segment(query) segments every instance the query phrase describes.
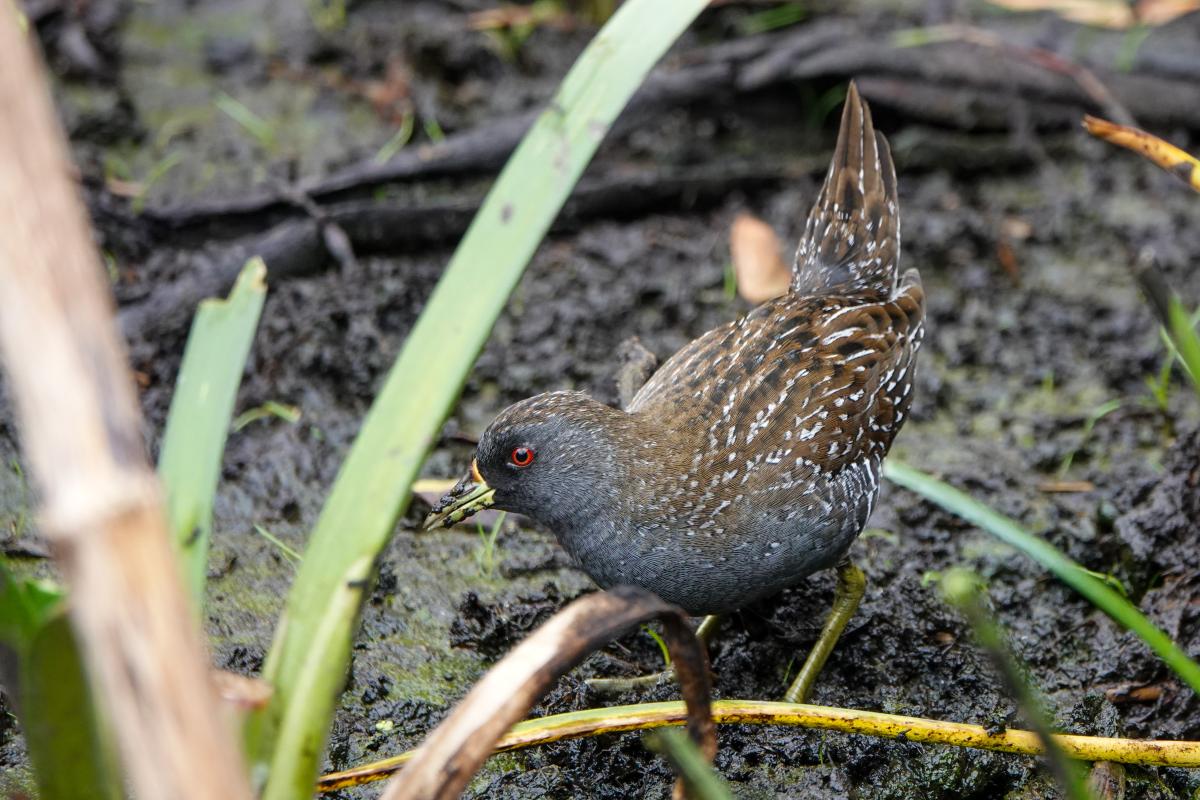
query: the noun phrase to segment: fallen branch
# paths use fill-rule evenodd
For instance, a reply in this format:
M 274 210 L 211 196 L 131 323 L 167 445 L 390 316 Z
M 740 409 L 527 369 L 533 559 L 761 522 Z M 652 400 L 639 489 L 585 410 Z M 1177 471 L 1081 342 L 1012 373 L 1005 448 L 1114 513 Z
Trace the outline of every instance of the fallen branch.
M 1019 15 L 984 21 L 975 27 L 951 26 L 922 29 L 880 28 L 865 30 L 855 19 L 827 18 L 790 30 L 748 37 L 682 53 L 655 69 L 613 128 L 616 135 L 669 108 L 696 103 L 721 110 L 720 98 L 779 87 L 789 90 L 798 81 L 833 79 L 887 80 L 916 92 L 953 91 L 958 112 L 921 118 L 973 127 L 982 119 L 989 127 L 1012 127 L 1011 103 L 1028 104 L 1033 123 L 1066 126 L 1083 110 L 1092 109 L 1137 118 L 1146 123 L 1200 125 L 1200 59 L 1187 54 L 1200 20 L 1185 17 L 1150 31 L 1135 54 L 1127 57 L 1128 39 L 1123 31 L 1101 31 L 1045 15 Z M 320 205 L 388 183 L 492 172 L 502 164 L 537 115 L 533 111 L 490 122 L 480 128 L 451 135 L 442 142 L 407 148 L 382 165 L 370 159 L 323 176 L 301 180 L 294 189 Z M 171 229 L 225 222 L 234 217 L 294 210 L 286 192 L 263 190 L 224 200 L 197 202 L 146 211 L 146 217 Z M 923 107 L 908 102 L 903 91 L 897 94 L 864 92 L 875 103 L 914 112 Z M 914 34 L 928 32 L 921 46 L 914 46 Z M 1128 59 L 1128 69 L 1113 68 Z
M 1031 64 L 1048 71 L 1068 76 L 1089 99 L 1123 124 L 1134 125 L 1134 120 L 1126 108 L 1091 70 L 1042 47 L 1026 47 L 1008 42 L 995 33 L 974 26 L 958 24 L 949 24 L 910 31 L 909 37 L 913 46 L 950 41 L 964 42 L 999 53 L 1011 60 Z M 902 46 L 907 43 L 904 31 L 893 35 L 893 41 Z
M 257 254 L 267 263 L 273 283 L 321 271 L 329 261 L 322 247 L 321 220 L 309 218 L 282 222 L 264 234 L 232 245 L 216 256 L 202 252 L 191 256 L 194 265 L 176 281 L 156 286 L 147 297 L 120 310 L 119 319 L 124 335 L 133 340 L 182 329 L 188 324 L 199 300 L 227 293 L 247 259 Z M 551 228 L 558 233 L 576 227 L 584 220 L 600 217 L 626 218 L 662 209 L 701 208 L 721 202 L 732 191 L 761 189 L 821 169 L 820 159 L 792 163 L 724 164 L 672 174 L 656 170 L 583 180 Z M 422 204 L 417 206 L 371 201 L 349 201 L 324 208 L 324 220 L 344 231 L 355 253 L 411 252 L 419 248 L 454 241 L 464 233 L 480 203 L 475 198 Z
M 299 181 L 294 192 L 319 203 L 336 200 L 351 192 L 367 190 L 380 185 L 420 179 L 425 180 L 498 170 L 543 110 L 539 109 L 495 121 L 483 127 L 449 136 L 439 143 L 421 145 L 403 150 L 386 163 L 380 164 L 371 159 L 339 170 L 327 176 Z M 616 127 L 627 130 L 647 113 L 659 113 L 662 109 L 701 100 L 733 85 L 733 62 L 718 57 L 691 64 L 675 75 L 669 69 L 656 71 L 630 102 Z M 146 217 L 154 222 L 173 228 L 220 222 L 227 218 L 284 210 L 294 205 L 287 193 L 268 191 L 218 201 L 194 203 L 163 209 L 147 209 Z
M 762 89 L 784 80 L 808 80 L 830 76 L 889 81 L 893 87 L 913 87 L 914 91 L 944 90 L 957 92 L 959 111 L 981 114 L 990 126 L 1011 127 L 1011 104 L 1028 104 L 1033 124 L 1068 125 L 1073 117 L 1063 111 L 1096 108 L 1115 115 L 1164 124 L 1200 125 L 1200 114 L 1194 104 L 1200 101 L 1200 58 L 1162 58 L 1162 53 L 1190 50 L 1185 43 L 1194 39 L 1200 20 L 1186 17 L 1150 31 L 1138 50 L 1127 57 L 1125 33 L 1099 30 L 1040 15 L 1021 15 L 989 21 L 973 27 L 956 26 L 859 32 L 819 40 L 816 48 L 785 48 L 785 57 L 774 51 L 740 69 L 738 89 Z M 915 111 L 901 92 L 870 97 L 873 103 Z M 964 112 L 948 117 L 921 118 L 975 126 Z
M 931 744 L 976 748 L 1029 756 L 1042 755 L 1041 742 L 1033 732 L 1013 728 L 993 733 L 981 726 L 851 709 L 751 700 L 720 700 L 712 702 L 712 719 L 718 724 L 754 724 L 795 726 Z M 519 724 L 497 742 L 493 754 L 572 739 L 683 724 L 686 718 L 684 704 L 676 701 L 586 710 L 528 720 Z M 1110 761 L 1148 766 L 1200 768 L 1200 742 L 1159 740 L 1142 740 L 1059 734 L 1053 737 L 1066 755 L 1084 761 Z M 323 776 L 316 785 L 319 792 L 327 792 L 384 779 L 415 757 L 417 751 L 410 751 L 379 762 Z
M 244 262 L 257 254 L 268 264 L 274 286 L 294 278 L 320 274 L 331 262 L 322 244 L 320 221 L 310 217 L 281 222 L 263 233 L 227 245 L 198 251 L 163 250 L 156 257 L 170 260 L 174 272 L 182 260 L 186 265 L 174 281 L 157 283 L 146 296 L 121 307 L 118 317 L 124 335 L 134 341 L 185 329 L 198 302 L 207 297 L 227 294 Z M 722 203 L 732 191 L 756 192 L 809 176 L 819 176 L 829 161 L 826 153 L 814 156 L 739 164 L 724 163 L 675 172 L 652 169 L 631 173 L 626 170 L 582 180 L 551 228 L 555 234 L 571 231 L 596 218 L 627 219 L 650 213 L 694 211 Z M 457 240 L 465 231 L 480 201 L 473 198 L 412 205 L 364 200 L 342 202 L 323 208 L 324 219 L 342 229 L 356 253 L 408 253 Z M 931 169 L 952 162 L 959 172 L 1020 168 L 1034 162 L 1034 155 L 1008 135 L 963 134 L 951 131 L 925 130 L 895 148 L 894 154 L 902 169 Z M 1066 133 L 1043 138 L 1041 150 L 1052 155 L 1073 152 L 1074 142 Z

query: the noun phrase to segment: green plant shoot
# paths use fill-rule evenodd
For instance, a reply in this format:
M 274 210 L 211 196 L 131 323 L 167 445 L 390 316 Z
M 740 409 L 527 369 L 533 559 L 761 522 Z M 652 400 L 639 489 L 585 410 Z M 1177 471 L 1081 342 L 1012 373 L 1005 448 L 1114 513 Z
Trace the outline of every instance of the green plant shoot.
M 178 551 L 193 603 L 198 612 L 202 605 L 212 527 L 212 506 L 220 475 L 220 467 L 236 395 L 265 298 L 265 264 L 257 257 L 245 265 L 228 299 L 202 301 L 193 322 L 167 420 L 158 467 L 165 489 L 170 536 Z
M 263 800 L 288 800 L 310 794 L 348 662 L 359 606 L 346 595 L 347 581 L 368 580 L 370 567 L 387 540 L 409 496 L 409 489 L 475 358 L 529 260 L 616 117 L 658 59 L 707 5 L 707 0 L 627 0 L 601 30 L 570 71 L 556 95 L 521 142 L 485 200 L 393 366 L 346 459 L 315 528 L 262 674 L 276 690 L 267 708 L 250 718 L 246 732 L 248 756 L 256 775 L 266 774 Z

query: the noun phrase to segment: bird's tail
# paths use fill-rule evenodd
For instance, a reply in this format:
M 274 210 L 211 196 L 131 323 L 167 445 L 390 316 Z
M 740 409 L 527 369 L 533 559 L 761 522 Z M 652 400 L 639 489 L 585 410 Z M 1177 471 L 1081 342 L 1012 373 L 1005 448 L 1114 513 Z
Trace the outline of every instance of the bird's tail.
M 805 295 L 850 295 L 883 300 L 891 297 L 896 286 L 900 246 L 899 221 L 895 171 L 886 139 L 874 129 L 868 105 L 860 98 L 855 84 L 851 82 L 845 102 L 837 144 L 823 187 L 809 215 L 793 268 L 792 291 Z

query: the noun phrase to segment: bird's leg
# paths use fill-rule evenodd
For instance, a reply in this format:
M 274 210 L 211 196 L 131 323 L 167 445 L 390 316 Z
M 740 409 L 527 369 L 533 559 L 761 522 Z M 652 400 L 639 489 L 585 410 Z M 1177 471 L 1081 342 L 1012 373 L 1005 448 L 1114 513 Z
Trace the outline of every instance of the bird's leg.
M 634 396 L 655 371 L 658 363 L 657 357 L 642 345 L 638 337 L 629 337 L 618 346 L 617 353 L 619 365 L 615 376 L 620 407 L 623 410 L 627 410 Z
M 866 588 L 866 579 L 863 571 L 846 558 L 837 567 L 837 580 L 832 608 L 819 637 L 809 653 L 805 662 L 798 675 L 792 682 L 784 696 L 784 702 L 805 703 L 821 670 L 848 622 L 857 609 Z
M 613 695 L 623 693 L 633 689 L 657 685 L 661 682 L 673 681 L 675 676 L 673 667 L 654 673 L 632 678 L 593 678 L 585 681 L 590 687 L 600 693 Z M 720 615 L 709 615 L 704 617 L 695 632 L 696 636 L 706 648 L 713 638 L 721 620 Z
M 696 637 L 707 647 L 714 638 L 722 619 L 720 614 L 711 614 L 704 617 L 698 626 L 695 633 Z

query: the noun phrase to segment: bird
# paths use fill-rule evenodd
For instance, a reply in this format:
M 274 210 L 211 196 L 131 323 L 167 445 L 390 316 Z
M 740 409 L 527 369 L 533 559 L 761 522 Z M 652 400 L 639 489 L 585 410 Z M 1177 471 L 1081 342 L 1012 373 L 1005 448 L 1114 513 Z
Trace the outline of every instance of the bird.
M 924 336 L 924 291 L 916 268 L 900 273 L 900 224 L 895 170 L 886 138 L 875 130 L 868 105 L 850 82 L 832 160 L 798 244 L 788 292 L 691 341 L 662 364 L 620 409 L 573 390 L 534 395 L 501 411 L 481 435 L 470 470 L 434 507 L 425 529 L 451 525 L 486 507 L 520 513 L 549 528 L 572 558 L 602 588 L 625 584 L 642 587 L 696 616 L 726 613 L 795 586 L 819 570 L 837 569 L 833 611 L 785 699 L 802 703 L 865 591 L 865 576 L 846 554 L 868 521 L 879 494 L 883 461 L 910 408 L 917 355 Z

